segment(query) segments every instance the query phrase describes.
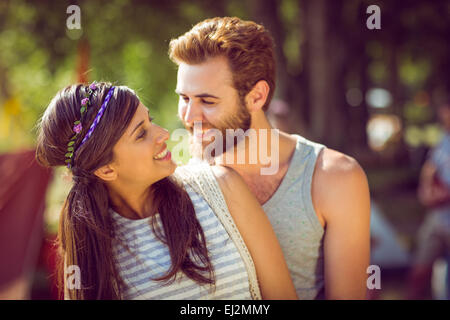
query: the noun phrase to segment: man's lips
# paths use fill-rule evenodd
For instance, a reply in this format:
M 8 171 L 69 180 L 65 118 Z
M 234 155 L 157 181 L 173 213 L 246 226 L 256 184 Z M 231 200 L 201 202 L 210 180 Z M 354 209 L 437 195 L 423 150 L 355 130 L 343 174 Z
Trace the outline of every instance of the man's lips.
M 201 130 L 203 131 L 197 130 L 193 130 L 192 134 L 196 140 L 205 140 L 209 141 L 212 136 L 214 136 L 215 129 L 208 129 L 206 130 Z

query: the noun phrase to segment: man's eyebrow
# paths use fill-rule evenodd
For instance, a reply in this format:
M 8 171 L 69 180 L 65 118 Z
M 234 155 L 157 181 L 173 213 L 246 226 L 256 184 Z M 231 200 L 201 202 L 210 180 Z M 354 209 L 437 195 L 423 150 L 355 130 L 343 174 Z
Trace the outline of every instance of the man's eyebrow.
M 195 97 L 200 98 L 210 98 L 219 99 L 219 97 L 206 93 L 201 93 L 203 94 L 195 95 Z M 175 93 L 181 96 L 186 96 L 185 94 L 176 90 Z
M 194 97 L 203 98 L 212 98 L 219 99 L 219 98 L 213 95 L 205 93 L 197 95 Z
M 140 122 L 139 123 L 133 130 L 130 135 L 131 137 L 135 131 L 146 121 L 144 120 L 143 120 Z

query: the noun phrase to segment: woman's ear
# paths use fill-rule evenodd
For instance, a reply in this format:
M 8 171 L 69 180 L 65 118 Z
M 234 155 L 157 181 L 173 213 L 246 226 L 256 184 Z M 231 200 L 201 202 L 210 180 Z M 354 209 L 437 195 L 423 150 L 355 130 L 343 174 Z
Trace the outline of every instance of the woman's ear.
M 249 113 L 250 112 L 261 110 L 265 103 L 266 103 L 270 90 L 269 84 L 264 80 L 259 80 L 254 86 L 251 91 L 247 94 L 246 98 L 246 102 Z
M 97 177 L 107 182 L 113 181 L 117 179 L 117 172 L 114 168 L 114 167 L 109 164 L 107 165 L 105 165 L 95 170 L 94 173 Z

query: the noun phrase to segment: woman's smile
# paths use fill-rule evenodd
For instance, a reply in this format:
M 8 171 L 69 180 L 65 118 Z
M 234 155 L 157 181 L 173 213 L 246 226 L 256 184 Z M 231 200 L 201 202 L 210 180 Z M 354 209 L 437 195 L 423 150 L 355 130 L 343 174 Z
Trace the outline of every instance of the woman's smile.
M 170 150 L 169 152 L 166 145 L 163 150 L 153 157 L 154 160 L 165 161 L 169 160 L 171 159 L 171 155 Z

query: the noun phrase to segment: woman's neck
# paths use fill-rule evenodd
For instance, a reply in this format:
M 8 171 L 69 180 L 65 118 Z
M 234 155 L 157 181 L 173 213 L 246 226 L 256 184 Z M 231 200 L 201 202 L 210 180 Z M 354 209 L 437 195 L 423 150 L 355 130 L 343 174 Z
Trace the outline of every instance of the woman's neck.
M 142 219 L 154 214 L 152 206 L 150 205 L 153 201 L 152 200 L 151 188 L 126 188 L 126 189 L 116 186 L 109 188 L 110 202 L 112 209 L 121 215 L 127 218 L 135 220 Z

